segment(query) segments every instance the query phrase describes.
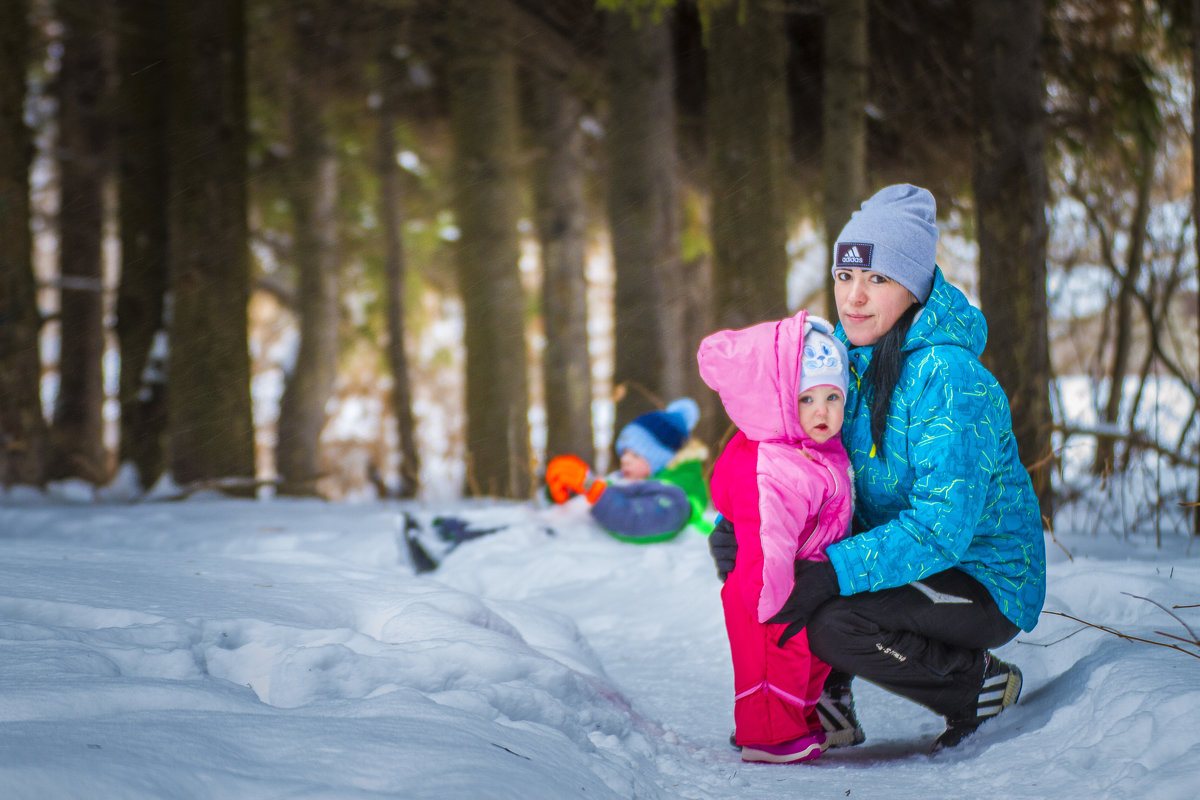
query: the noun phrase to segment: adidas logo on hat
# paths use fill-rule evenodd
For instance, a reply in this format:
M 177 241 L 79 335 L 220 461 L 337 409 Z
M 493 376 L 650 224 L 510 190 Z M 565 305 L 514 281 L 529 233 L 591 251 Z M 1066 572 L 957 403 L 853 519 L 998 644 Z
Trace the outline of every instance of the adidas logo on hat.
M 835 253 L 834 268 L 846 267 L 870 269 L 872 262 L 873 245 L 868 243 L 837 243 Z

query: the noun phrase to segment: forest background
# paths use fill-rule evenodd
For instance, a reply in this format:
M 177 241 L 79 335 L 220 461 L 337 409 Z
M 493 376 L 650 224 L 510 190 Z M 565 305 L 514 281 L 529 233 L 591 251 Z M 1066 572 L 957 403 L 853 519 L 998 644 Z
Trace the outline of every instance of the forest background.
M 1191 485 L 1163 485 L 1143 503 L 1200 533 L 1200 317 L 1197 294 L 1195 53 L 1200 0 L 891 0 L 205 0 L 11 0 L 0 9 L 0 482 L 38 487 L 69 479 L 104 488 L 126 469 L 140 486 L 353 497 L 531 496 L 547 458 L 571 451 L 604 468 L 613 431 L 636 415 L 686 393 L 702 403 L 701 436 L 715 452 L 729 425 L 693 368 L 703 335 L 809 308 L 835 317 L 828 293 L 829 242 L 859 203 L 886 182 L 914 182 L 935 192 L 943 234 L 938 262 L 984 311 L 992 330 L 985 361 L 1010 396 L 1018 442 L 1051 529 L 1056 507 L 1072 494 L 1060 471 L 1068 443 L 1085 441 L 1091 473 L 1118 493 L 1127 470 L 1157 463 L 1196 472 Z M 1062 414 L 1065 386 L 1086 392 L 1094 413 L 1085 425 Z M 1192 411 L 1170 425 L 1153 425 L 1166 386 Z

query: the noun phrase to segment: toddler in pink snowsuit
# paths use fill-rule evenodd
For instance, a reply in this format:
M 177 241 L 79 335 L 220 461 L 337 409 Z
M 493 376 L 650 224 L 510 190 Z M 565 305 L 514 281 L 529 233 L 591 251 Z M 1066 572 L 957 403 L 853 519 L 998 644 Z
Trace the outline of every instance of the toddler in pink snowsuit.
M 810 653 L 806 630 L 777 645 L 785 625 L 768 623 L 788 598 L 794 584 L 794 565 L 797 560 L 825 560 L 825 547 L 847 535 L 853 507 L 852 471 L 840 437 L 847 378 L 847 355 L 828 322 L 801 311 L 791 318 L 712 334 L 700 344 L 698 359 L 701 376 L 719 395 L 728 414 L 739 429 L 716 462 L 710 484 L 714 507 L 733 524 L 738 547 L 736 563 L 721 592 L 734 669 L 736 738 L 745 761 L 790 762 L 819 758 L 825 738 L 814 708 L 830 668 Z

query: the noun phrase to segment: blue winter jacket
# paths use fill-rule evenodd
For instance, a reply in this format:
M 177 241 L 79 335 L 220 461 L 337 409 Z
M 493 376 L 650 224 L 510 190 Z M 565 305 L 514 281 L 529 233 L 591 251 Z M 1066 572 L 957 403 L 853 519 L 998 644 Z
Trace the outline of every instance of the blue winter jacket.
M 879 590 L 902 585 L 956 566 L 986 587 L 1006 617 L 1026 631 L 1034 628 L 1045 598 L 1045 548 L 1038 503 L 1027 472 L 1019 460 L 1007 399 L 998 383 L 979 361 L 987 336 L 986 320 L 958 289 L 946 282 L 939 269 L 935 274 L 931 296 L 910 329 L 903 348 L 906 357 L 892 400 L 881 453 L 873 446 L 866 386 L 863 381 L 874 347 L 850 348 L 850 380 L 842 438 L 855 471 L 857 535 L 828 546 L 828 555 L 837 572 L 842 594 Z M 840 323 L 835 334 L 847 341 Z

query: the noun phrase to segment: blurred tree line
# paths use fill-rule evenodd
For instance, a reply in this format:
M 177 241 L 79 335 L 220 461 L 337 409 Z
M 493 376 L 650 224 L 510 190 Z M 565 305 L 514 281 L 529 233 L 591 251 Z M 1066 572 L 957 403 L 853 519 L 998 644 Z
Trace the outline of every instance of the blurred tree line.
M 1185 386 L 1196 418 L 1198 345 L 1191 104 L 1197 15 L 1186 0 L 535 0 L 9 0 L 0 11 L 0 414 L 0 477 L 7 486 L 76 477 L 103 485 L 118 464 L 133 464 L 144 488 L 168 473 L 177 483 L 247 490 L 269 475 L 282 493 L 318 493 L 334 400 L 354 366 L 384 385 L 396 475 L 388 491 L 412 498 L 423 480 L 416 390 L 432 379 L 416 362 L 417 340 L 440 316 L 421 297 L 432 286 L 461 306 L 464 492 L 526 498 L 540 460 L 567 451 L 595 460 L 595 401 L 612 396 L 612 427 L 684 393 L 702 401 L 702 439 L 717 446 L 728 424 L 694 369 L 695 346 L 707 332 L 785 315 L 798 231 L 808 222 L 827 246 L 860 202 L 885 183 L 907 181 L 931 188 L 948 228 L 974 248 L 971 286 L 993 329 L 985 359 L 1010 396 L 1019 446 L 1049 520 L 1053 511 L 1051 478 L 1063 437 L 1081 434 L 1055 425 L 1055 375 L 1085 372 L 1097 386 L 1096 472 L 1109 473 L 1139 448 L 1154 447 L 1193 467 L 1199 462 L 1194 421 L 1173 442 L 1149 440 L 1134 427 L 1124 379 L 1167 373 Z M 288 343 L 273 440 L 256 437 L 256 324 Z M 611 321 L 594 320 L 589 265 L 602 239 L 613 271 Z M 612 327 L 611 383 L 597 388 L 593 330 Z M 1061 311 L 1081 283 L 1105 301 L 1084 310 Z M 835 317 L 826 276 L 804 303 Z M 545 446 L 533 447 L 529 410 L 544 407 Z M 115 419 L 118 437 L 105 441 L 106 422 Z M 39 254 L 38 234 L 54 244 Z

